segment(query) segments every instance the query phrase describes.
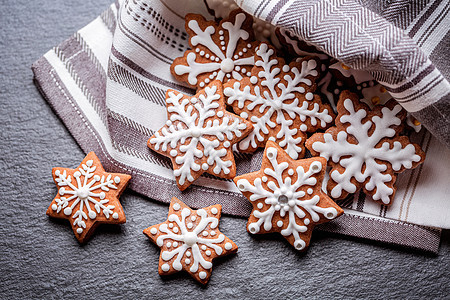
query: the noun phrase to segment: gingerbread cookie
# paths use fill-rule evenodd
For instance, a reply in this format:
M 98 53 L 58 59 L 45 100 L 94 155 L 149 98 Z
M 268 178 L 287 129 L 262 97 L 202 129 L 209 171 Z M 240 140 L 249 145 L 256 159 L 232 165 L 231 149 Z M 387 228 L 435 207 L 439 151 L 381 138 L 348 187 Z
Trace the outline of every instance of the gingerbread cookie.
M 275 142 L 268 141 L 264 154 L 261 170 L 255 172 L 236 177 L 234 181 L 239 189 L 249 200 L 253 206 L 253 210 L 248 220 L 247 229 L 250 233 L 255 234 L 274 232 L 280 232 L 296 250 L 305 250 L 309 245 L 313 228 L 315 225 L 329 221 L 343 214 L 343 210 L 326 195 L 321 189 L 326 167 L 326 160 L 320 157 L 298 160 L 291 159 L 284 150 L 279 147 Z
M 202 174 L 206 172 L 219 177 L 232 179 L 235 175 L 236 168 L 232 149 L 232 145 L 243 139 L 252 129 L 251 123 L 225 110 L 222 88 L 222 84 L 218 81 L 213 81 L 210 85 L 199 91 L 195 96 L 191 97 L 173 90 L 168 90 L 166 94 L 166 102 L 168 114 L 168 122 L 148 140 L 148 147 L 161 154 L 171 158 L 177 183 L 180 190 L 184 190 Z
M 341 95 L 337 106 L 338 114 L 336 121 L 336 126 L 329 129 L 324 133 L 317 133 L 307 140 L 306 147 L 311 151 L 312 155 L 319 155 L 327 159 L 332 167 L 327 187 L 330 196 L 336 199 L 345 199 L 349 193 L 355 193 L 361 188 L 375 200 L 379 200 L 386 205 L 391 204 L 395 193 L 395 183 L 398 173 L 417 167 L 425 158 L 425 153 L 421 150 L 419 145 L 412 144 L 406 136 L 400 136 L 406 113 L 399 104 L 392 100 L 383 105 L 375 106 L 372 111 L 365 103 L 360 102 L 358 95 L 345 91 Z
M 104 223 L 115 224 L 125 223 L 126 219 L 119 198 L 131 178 L 128 174 L 110 173 L 105 172 L 99 160 L 94 152 L 90 152 L 84 159 L 77 169 L 61 168 L 53 168 L 52 172 L 54 180 L 59 189 L 57 194 L 48 208 L 46 213 L 51 217 L 61 218 L 69 220 L 75 235 L 80 243 L 85 242 L 93 232 L 97 225 Z
M 218 204 L 194 211 L 178 199 L 173 197 L 170 204 L 169 212 L 167 221 L 150 227 L 144 230 L 144 234 L 148 236 L 155 244 L 161 248 L 159 264 L 159 275 L 169 275 L 184 270 L 200 283 L 205 284 L 209 281 L 213 266 L 212 262 L 215 258 L 231 254 L 237 252 L 238 248 L 236 244 L 218 230 L 222 207 Z
M 211 21 L 206 21 L 203 16 L 195 14 L 190 14 L 186 15 L 186 30 L 190 37 L 189 42 L 192 49 L 185 52 L 183 57 L 176 58 L 171 66 L 171 72 L 176 79 L 187 83 L 193 87 L 201 88 L 205 87 L 208 83 L 214 80 L 218 80 L 222 82 L 226 82 L 231 79 L 241 80 L 245 76 L 250 76 L 250 70 L 254 63 L 254 50 L 258 42 L 254 42 L 253 29 L 252 31 L 253 18 L 249 15 L 240 10 L 235 10 L 229 16 L 218 23 Z
M 254 129 L 249 135 L 238 144 L 239 150 L 245 152 L 253 152 L 260 147 L 264 147 L 268 140 L 276 141 L 292 158 L 296 159 L 305 155 L 304 144 L 307 132 L 313 132 L 319 129 L 326 129 L 333 121 L 334 115 L 329 105 L 322 104 L 320 97 L 313 94 L 316 87 L 315 80 L 319 77 L 320 64 L 317 59 L 309 57 L 297 62 L 286 65 L 283 59 L 276 56 L 274 48 L 265 43 L 261 43 L 255 54 L 255 64 L 251 72 L 251 77 L 247 77 L 240 81 L 232 80 L 224 85 L 224 93 L 227 97 L 227 103 L 232 106 L 233 110 L 243 118 L 252 122 Z

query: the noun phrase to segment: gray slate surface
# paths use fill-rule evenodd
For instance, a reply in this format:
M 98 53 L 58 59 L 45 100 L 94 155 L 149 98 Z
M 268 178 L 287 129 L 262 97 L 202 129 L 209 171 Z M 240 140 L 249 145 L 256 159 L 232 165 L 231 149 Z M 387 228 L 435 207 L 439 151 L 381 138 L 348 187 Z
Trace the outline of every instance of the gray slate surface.
M 306 254 L 299 254 L 278 236 L 253 238 L 245 232 L 246 220 L 224 216 L 219 227 L 240 246 L 238 254 L 216 262 L 210 283 L 202 288 L 184 273 L 164 280 L 157 273 L 159 250 L 142 233 L 143 228 L 164 221 L 169 207 L 130 192 L 123 194 L 122 203 L 127 214 L 127 223 L 121 226 L 101 226 L 86 246 L 79 246 L 67 222 L 47 218 L 45 212 L 56 191 L 51 176 L 52 166 L 77 167 L 84 155 L 63 125 L 47 105 L 32 83 L 31 64 L 49 49 L 89 22 L 106 8 L 110 0 L 80 0 L 64 1 L 26 0 L 8 1 L 2 0 L 0 14 L 0 150 L 1 185 L 0 190 L 1 207 L 0 226 L 0 299 L 62 298 L 151 298 L 166 299 L 172 298 L 191 299 L 195 297 L 224 299 L 235 298 L 261 299 L 278 298 L 298 299 L 303 298 L 371 298 L 450 299 L 450 231 L 443 231 L 441 248 L 438 257 L 406 249 L 316 232 L 309 250 Z

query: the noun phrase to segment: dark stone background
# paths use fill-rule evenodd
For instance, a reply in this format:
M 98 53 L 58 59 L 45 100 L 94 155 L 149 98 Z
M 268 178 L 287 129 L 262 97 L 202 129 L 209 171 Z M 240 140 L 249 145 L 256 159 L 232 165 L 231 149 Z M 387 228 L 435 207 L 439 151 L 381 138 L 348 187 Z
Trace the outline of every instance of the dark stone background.
M 142 233 L 143 228 L 166 220 L 168 207 L 128 191 L 122 197 L 122 203 L 127 214 L 127 223 L 121 226 L 101 226 L 86 246 L 80 246 L 74 237 L 68 222 L 50 219 L 44 214 L 57 190 L 51 178 L 51 168 L 55 166 L 76 167 L 85 156 L 62 123 L 51 110 L 32 83 L 31 64 L 52 47 L 92 20 L 108 6 L 111 0 L 73 0 L 69 1 L 23 0 L 11 1 L 1 0 L 0 19 L 0 120 L 1 127 L 0 158 L 1 181 L 0 192 L 0 299 L 65 298 L 190 298 L 278 298 L 369 298 L 373 299 L 386 298 L 433 299 L 450 297 L 450 231 L 443 231 L 440 253 L 436 256 L 403 248 L 328 234 L 315 232 L 311 246 L 307 254 L 299 254 L 280 237 L 253 237 L 245 232 L 246 220 L 227 216 L 222 218 L 220 229 L 240 246 L 238 254 L 217 261 L 209 285 L 201 287 L 185 273 L 169 278 L 161 278 L 157 272 L 159 250 Z

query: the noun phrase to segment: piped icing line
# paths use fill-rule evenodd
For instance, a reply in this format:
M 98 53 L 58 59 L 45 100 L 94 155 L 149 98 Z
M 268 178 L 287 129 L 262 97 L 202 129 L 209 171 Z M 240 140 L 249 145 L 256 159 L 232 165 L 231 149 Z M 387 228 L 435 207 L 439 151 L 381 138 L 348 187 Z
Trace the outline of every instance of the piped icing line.
M 274 48 L 262 42 L 255 53 L 255 66 L 252 70 L 252 76 L 241 81 L 233 80 L 224 85 L 224 93 L 227 97 L 227 103 L 232 106 L 234 111 L 242 117 L 252 122 L 254 129 L 248 136 L 239 143 L 239 150 L 246 152 L 253 152 L 259 147 L 263 147 L 266 141 L 271 140 L 277 141 L 288 153 L 294 159 L 304 156 L 304 145 L 306 133 L 321 128 L 326 129 L 332 122 L 334 116 L 329 106 L 322 104 L 319 97 L 313 94 L 315 87 L 314 81 L 319 75 L 319 65 L 316 59 L 306 58 L 299 62 L 294 62 L 286 66 L 283 59 L 276 57 Z
M 171 158 L 174 169 L 174 175 L 181 190 L 185 189 L 204 172 L 224 178 L 233 178 L 236 170 L 232 150 L 232 145 L 245 137 L 252 129 L 252 125 L 241 118 L 226 111 L 220 82 L 214 81 L 204 89 L 199 91 L 195 96 L 190 97 L 173 90 L 167 90 L 166 100 L 168 115 L 168 120 L 164 126 L 149 139 L 148 146 L 152 149 Z
M 326 159 L 316 158 L 295 161 L 288 157 L 284 151 L 274 142 L 269 141 L 265 151 L 262 166 L 260 171 L 239 176 L 234 180 L 238 188 L 249 200 L 253 206 L 253 210 L 247 225 L 248 231 L 253 234 L 276 231 L 281 233 L 297 250 L 303 250 L 308 246 L 313 226 L 335 218 L 344 213 L 334 202 L 321 191 L 321 187 L 326 165 Z
M 240 10 L 236 10 L 231 13 L 229 17 L 217 23 L 205 20 L 202 16 L 194 14 L 188 14 L 186 17 L 186 29 L 190 37 L 189 42 L 193 50 L 188 50 L 183 57 L 176 58 L 171 67 L 172 74 L 178 79 L 182 81 L 186 81 L 189 85 L 200 88 L 204 87 L 214 80 L 218 80 L 222 82 L 226 82 L 231 79 L 241 80 L 245 76 L 249 76 L 251 68 L 254 62 L 254 49 L 256 45 L 251 27 L 252 22 L 252 17 Z
M 386 205 L 391 204 L 395 191 L 394 184 L 398 173 L 413 168 L 424 161 L 425 155 L 418 145 L 412 144 L 406 136 L 399 136 L 406 113 L 400 105 L 391 100 L 384 106 L 376 106 L 372 112 L 367 105 L 359 101 L 359 97 L 355 94 L 343 91 L 338 104 L 338 115 L 335 127 L 330 128 L 324 133 L 317 133 L 308 140 L 307 147 L 313 154 L 326 158 L 333 167 L 330 172 L 330 180 L 328 184 L 328 190 L 331 196 L 336 199 L 343 199 L 350 193 L 354 193 L 362 187 L 366 193 L 370 194 L 375 201 L 380 201 Z
M 236 244 L 219 231 L 218 227 L 221 214 L 221 205 L 216 205 L 194 211 L 178 199 L 174 197 L 171 202 L 167 221 L 150 227 L 144 230 L 144 234 L 148 236 L 161 250 L 159 269 L 161 275 L 168 275 L 183 270 L 185 270 L 198 281 L 202 283 L 206 283 L 211 275 L 213 259 L 236 252 L 237 248 Z

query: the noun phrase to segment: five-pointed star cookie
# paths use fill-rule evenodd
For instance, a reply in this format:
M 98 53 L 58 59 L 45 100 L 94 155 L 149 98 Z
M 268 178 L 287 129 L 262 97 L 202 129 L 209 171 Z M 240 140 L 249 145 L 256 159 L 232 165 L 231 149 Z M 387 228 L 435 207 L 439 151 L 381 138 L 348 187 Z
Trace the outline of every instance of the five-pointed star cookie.
M 218 81 L 213 81 L 209 86 L 197 92 L 195 96 L 191 97 L 173 90 L 168 90 L 166 94 L 166 102 L 168 114 L 168 122 L 148 140 L 148 147 L 161 154 L 171 158 L 177 183 L 180 190 L 184 190 L 204 172 L 223 178 L 233 178 L 236 172 L 236 168 L 232 149 L 232 145 L 245 137 L 252 129 L 251 123 L 225 110 L 222 88 L 222 84 Z
M 321 189 L 326 167 L 326 160 L 321 157 L 298 160 L 294 160 L 279 146 L 275 142 L 269 141 L 265 149 L 262 166 L 259 171 L 238 176 L 234 180 L 239 190 L 249 199 L 253 206 L 253 210 L 249 218 L 247 226 L 248 231 L 253 234 L 275 232 L 279 232 L 298 250 L 303 250 L 308 247 L 314 225 L 329 221 L 343 214 L 343 210 L 326 195 Z
M 85 242 L 93 232 L 97 225 L 103 223 L 118 224 L 125 223 L 126 218 L 119 200 L 121 194 L 127 185 L 131 177 L 130 175 L 115 173 L 107 173 L 103 168 L 100 161 L 94 152 L 90 152 L 76 169 L 62 168 L 53 168 L 52 172 L 54 180 L 59 189 L 57 194 L 47 210 L 47 215 L 58 218 L 68 219 L 70 222 L 75 235 L 80 243 Z
M 150 227 L 144 230 L 144 234 L 148 236 L 155 244 L 161 248 L 159 264 L 159 275 L 169 275 L 184 270 L 202 284 L 206 284 L 211 276 L 213 259 L 236 252 L 238 248 L 236 244 L 218 230 L 222 207 L 218 204 L 194 211 L 178 199 L 173 197 L 171 202 L 167 221 Z

